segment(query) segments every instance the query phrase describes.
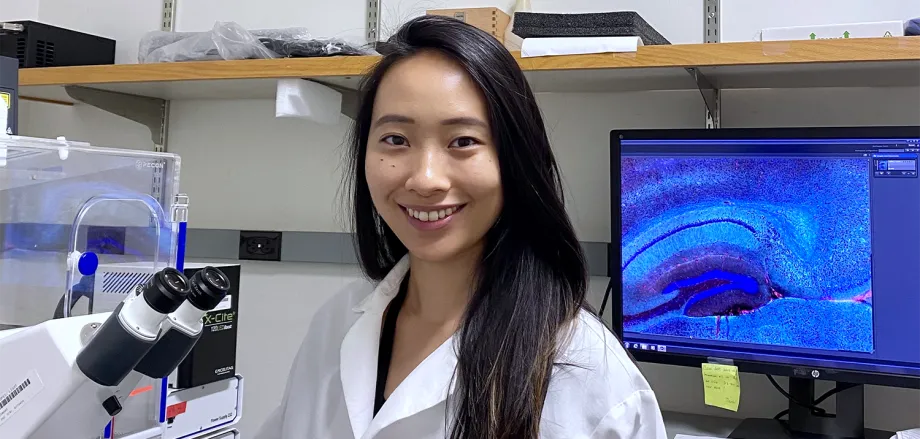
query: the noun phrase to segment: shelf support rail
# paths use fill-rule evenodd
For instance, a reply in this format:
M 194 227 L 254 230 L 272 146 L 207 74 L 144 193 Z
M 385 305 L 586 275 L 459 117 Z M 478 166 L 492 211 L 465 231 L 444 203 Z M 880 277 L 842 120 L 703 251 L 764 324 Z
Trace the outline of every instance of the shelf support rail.
M 170 102 L 163 99 L 162 105 L 160 125 L 159 129 L 160 133 L 158 137 L 159 141 L 154 140 L 154 150 L 157 152 L 166 152 L 168 148 L 168 128 L 170 109 Z M 177 4 L 178 0 L 162 0 L 163 4 L 161 14 L 161 31 L 170 32 L 174 32 L 176 21 Z
M 383 0 L 365 0 L 367 4 L 365 15 L 365 36 L 367 41 L 372 47 L 376 47 L 376 44 L 379 38 L 380 12 L 380 7 Z
M 695 82 L 701 94 L 705 104 L 705 122 L 706 128 L 720 128 L 721 124 L 721 90 L 715 87 L 697 67 L 691 67 L 686 69 Z M 720 22 L 721 0 L 703 0 L 703 30 L 704 32 L 703 37 L 704 43 L 718 43 L 721 41 L 720 30 Z

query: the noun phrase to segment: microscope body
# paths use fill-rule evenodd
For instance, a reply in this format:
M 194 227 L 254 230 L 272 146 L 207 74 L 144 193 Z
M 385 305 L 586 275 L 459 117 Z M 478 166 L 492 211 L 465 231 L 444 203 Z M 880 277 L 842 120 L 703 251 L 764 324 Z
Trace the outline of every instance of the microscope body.
M 101 405 L 105 400 L 116 395 L 116 388 L 105 387 L 88 379 L 79 369 L 76 364 L 77 357 L 88 341 L 94 326 L 98 329 L 112 314 L 104 313 L 48 321 L 31 327 L 0 332 L 0 352 L 4 359 L 0 364 L 0 376 L 4 380 L 0 385 L 10 387 L 4 390 L 5 403 L 0 411 L 0 437 L 17 438 L 88 438 L 99 434 L 101 429 L 111 417 Z
M 189 280 L 180 272 L 171 268 L 158 272 L 145 284 L 140 286 L 112 312 L 50 320 L 30 327 L 0 332 L 0 386 L 9 386 L 9 393 L 0 394 L 0 438 L 47 439 L 71 438 L 78 439 L 97 437 L 109 421 L 120 413 L 131 393 L 143 377 L 163 379 L 187 356 L 199 338 L 202 328 L 201 319 L 221 301 L 229 289 L 229 281 L 223 273 L 212 267 L 206 267 Z

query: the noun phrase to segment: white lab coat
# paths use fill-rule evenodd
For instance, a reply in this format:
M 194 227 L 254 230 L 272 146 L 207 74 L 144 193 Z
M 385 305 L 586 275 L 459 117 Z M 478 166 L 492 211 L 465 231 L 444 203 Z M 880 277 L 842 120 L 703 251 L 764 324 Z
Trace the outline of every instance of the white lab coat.
M 403 259 L 375 288 L 366 282 L 351 285 L 317 311 L 291 370 L 282 403 L 262 427 L 256 439 L 444 439 L 446 428 L 446 398 L 452 389 L 452 379 L 457 361 L 452 338 L 440 346 L 399 384 L 375 417 L 373 413 L 376 381 L 378 348 L 383 313 L 392 298 L 397 294 L 402 280 L 408 270 L 408 259 Z M 654 393 L 615 337 L 589 313 L 583 312 L 576 322 L 569 342 L 559 355 L 558 362 L 573 363 L 580 367 L 561 367 L 553 372 L 541 419 L 541 437 L 548 439 L 614 439 L 666 439 L 664 425 Z

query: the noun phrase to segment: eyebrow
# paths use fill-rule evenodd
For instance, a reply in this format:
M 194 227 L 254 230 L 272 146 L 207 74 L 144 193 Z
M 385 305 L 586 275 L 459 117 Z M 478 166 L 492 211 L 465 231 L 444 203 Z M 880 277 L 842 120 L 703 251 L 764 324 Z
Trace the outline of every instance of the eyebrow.
M 458 117 L 454 118 L 446 119 L 441 122 L 442 125 L 459 125 L 478 126 L 484 128 L 488 128 L 488 124 L 480 119 L 472 117 Z
M 441 121 L 441 124 L 446 126 L 451 125 L 458 125 L 477 126 L 485 128 L 488 128 L 488 124 L 479 118 L 471 117 L 457 117 L 446 119 Z M 411 124 L 415 124 L 416 120 L 407 116 L 396 114 L 386 114 L 376 119 L 373 124 L 375 126 L 391 123 Z
M 377 126 L 390 123 L 403 123 L 414 124 L 415 120 L 409 117 L 401 115 L 395 114 L 387 114 L 378 118 L 373 124 L 373 126 Z

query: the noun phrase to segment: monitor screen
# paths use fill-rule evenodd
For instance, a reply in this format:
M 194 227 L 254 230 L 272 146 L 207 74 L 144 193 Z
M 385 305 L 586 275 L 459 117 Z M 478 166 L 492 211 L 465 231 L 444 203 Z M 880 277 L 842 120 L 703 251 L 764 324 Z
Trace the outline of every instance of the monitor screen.
M 614 133 L 614 151 L 619 150 L 619 212 L 614 212 L 614 233 L 621 235 L 619 268 L 621 273 L 623 340 L 629 350 L 784 365 L 920 377 L 920 179 L 918 175 L 920 127 L 914 136 L 887 137 L 882 129 L 873 130 L 874 137 L 843 135 L 828 128 L 821 137 L 804 130 L 729 130 L 713 136 L 705 130 L 660 131 L 633 136 L 628 132 Z

